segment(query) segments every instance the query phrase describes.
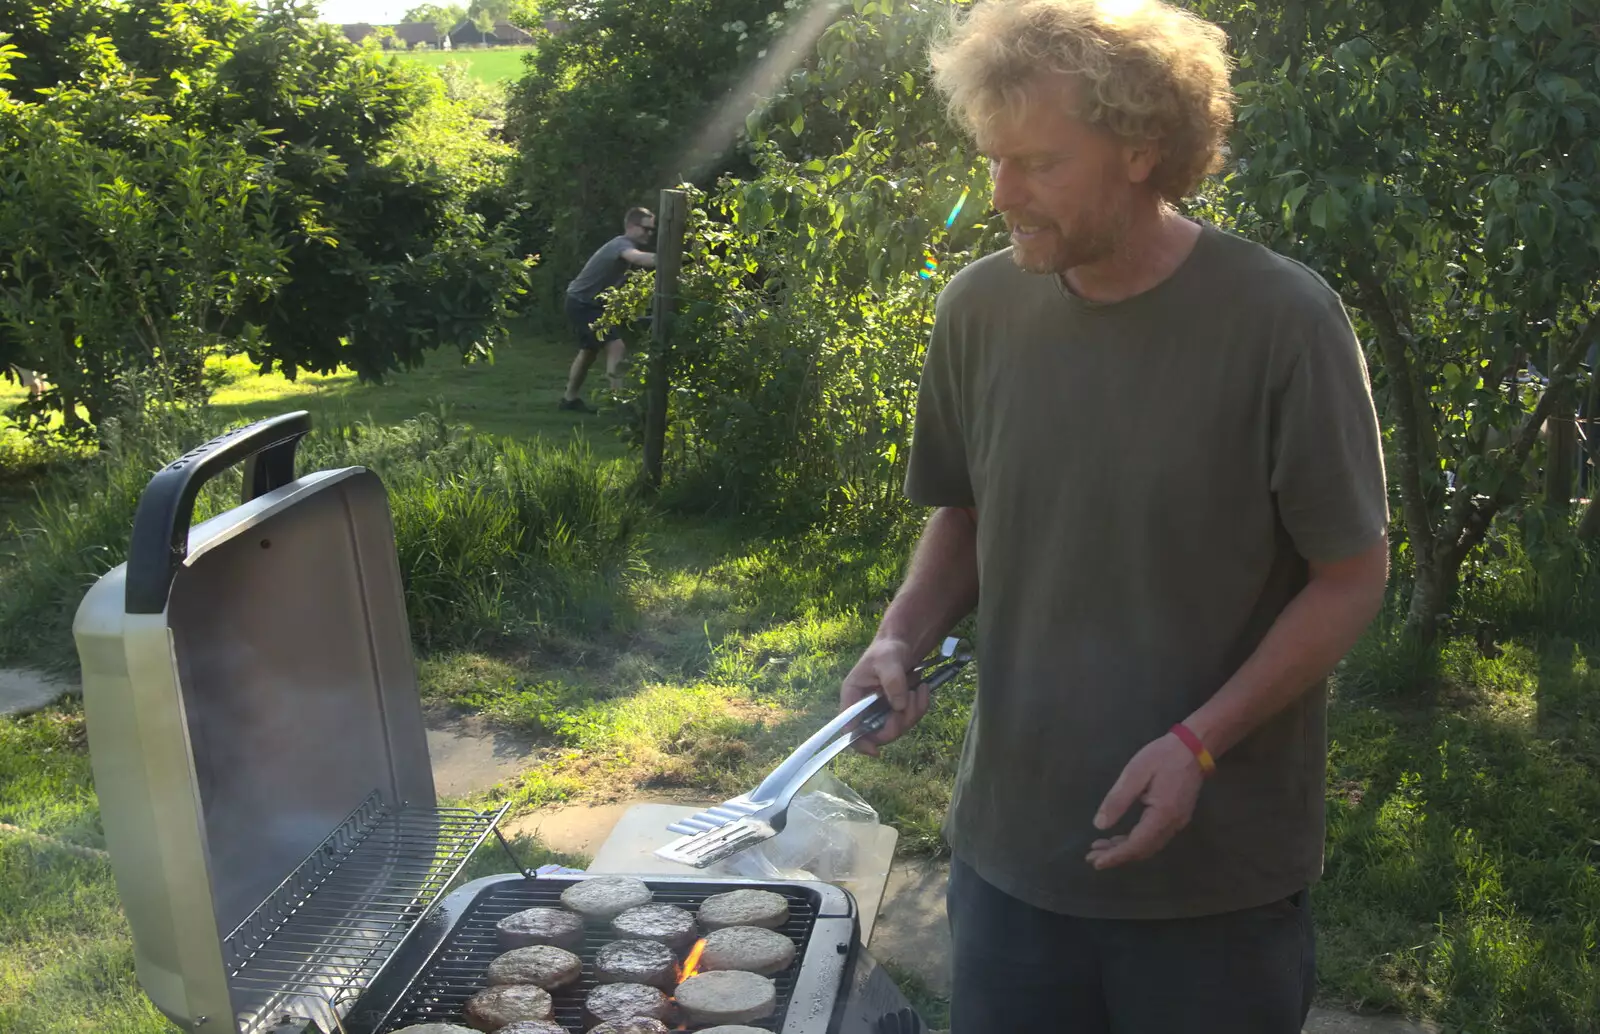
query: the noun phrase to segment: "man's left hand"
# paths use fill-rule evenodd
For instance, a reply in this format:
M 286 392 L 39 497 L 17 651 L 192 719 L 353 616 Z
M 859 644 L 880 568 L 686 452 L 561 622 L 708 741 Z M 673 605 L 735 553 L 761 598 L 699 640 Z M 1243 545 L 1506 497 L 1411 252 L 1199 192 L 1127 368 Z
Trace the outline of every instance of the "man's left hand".
M 1098 870 L 1146 859 L 1158 853 L 1191 820 L 1203 777 L 1197 758 L 1178 737 L 1170 733 L 1146 745 L 1128 763 L 1100 807 L 1093 822 L 1098 830 L 1113 828 L 1137 799 L 1145 808 L 1130 833 L 1094 841 L 1086 860 Z

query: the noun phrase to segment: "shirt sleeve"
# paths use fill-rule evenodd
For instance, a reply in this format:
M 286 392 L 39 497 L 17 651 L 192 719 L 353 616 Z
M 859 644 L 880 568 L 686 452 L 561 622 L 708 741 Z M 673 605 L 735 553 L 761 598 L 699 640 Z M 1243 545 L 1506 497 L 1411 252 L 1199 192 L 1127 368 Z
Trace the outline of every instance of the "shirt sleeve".
M 1280 518 L 1300 554 L 1311 562 L 1333 562 L 1351 557 L 1374 545 L 1387 531 L 1389 510 L 1380 432 L 1363 355 L 1347 315 L 1335 297 L 1306 330 L 1308 341 L 1295 360 L 1278 403 L 1273 437 L 1272 484 Z
M 962 416 L 959 354 L 951 339 L 951 322 L 942 304 L 937 309 L 919 388 L 905 490 L 907 497 L 917 504 L 931 507 L 948 506 L 971 507 L 975 502 L 968 466 Z

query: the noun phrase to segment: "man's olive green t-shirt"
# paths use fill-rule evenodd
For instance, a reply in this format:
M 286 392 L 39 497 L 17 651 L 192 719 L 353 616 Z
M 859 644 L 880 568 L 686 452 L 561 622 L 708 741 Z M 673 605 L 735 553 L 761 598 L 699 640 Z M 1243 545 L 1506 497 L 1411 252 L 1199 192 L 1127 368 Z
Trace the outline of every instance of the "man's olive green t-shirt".
M 1291 895 L 1320 877 L 1324 844 L 1325 685 L 1314 687 L 1227 752 L 1203 787 L 1191 823 L 1152 859 L 1097 873 L 1084 859 L 1097 832 L 1091 818 L 1129 759 L 1216 693 L 1257 647 L 1278 615 L 1307 582 L 1308 563 L 1344 560 L 1376 545 L 1387 530 L 1388 509 L 1378 426 L 1360 347 L 1338 296 L 1308 268 L 1240 238 L 1205 225 L 1191 253 L 1171 276 L 1143 294 L 1110 305 L 1085 302 L 1054 277 L 1018 270 L 1008 251 L 985 257 L 955 276 L 940 296 L 920 391 L 906 492 L 918 504 L 977 508 L 979 689 L 945 830 L 955 854 L 1001 891 L 1049 911 L 1100 918 L 1174 918 L 1249 908 Z M 1139 812 L 1137 805 L 1115 831 L 1126 832 Z

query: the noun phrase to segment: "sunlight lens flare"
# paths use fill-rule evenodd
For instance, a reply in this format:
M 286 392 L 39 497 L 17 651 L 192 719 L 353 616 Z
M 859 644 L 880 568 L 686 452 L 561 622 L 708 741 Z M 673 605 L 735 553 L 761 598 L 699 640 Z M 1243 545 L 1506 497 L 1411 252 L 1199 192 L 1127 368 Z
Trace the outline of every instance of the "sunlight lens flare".
M 962 192 L 950 213 L 945 223 L 946 230 L 951 228 L 963 209 L 970 193 L 970 187 L 965 187 Z
M 842 5 L 843 0 L 816 0 L 769 47 L 743 80 L 730 90 L 711 117 L 700 127 L 688 149 L 678 158 L 672 170 L 679 179 L 692 179 L 730 148 L 743 128 L 748 114 L 764 105 L 809 54 Z
M 937 273 L 939 266 L 939 261 L 930 248 L 925 250 L 923 266 L 918 271 L 918 277 L 925 280 L 933 278 Z M 952 228 L 963 209 L 970 194 L 970 187 L 966 187 L 962 192 L 948 216 L 944 224 L 946 230 Z

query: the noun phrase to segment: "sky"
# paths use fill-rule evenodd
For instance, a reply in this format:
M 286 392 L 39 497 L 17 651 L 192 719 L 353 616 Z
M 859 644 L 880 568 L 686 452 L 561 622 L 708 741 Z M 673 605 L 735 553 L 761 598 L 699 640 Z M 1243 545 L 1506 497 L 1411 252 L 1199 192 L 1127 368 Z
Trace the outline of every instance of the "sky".
M 338 24 L 361 22 L 377 24 L 388 24 L 397 23 L 405 12 L 422 0 L 321 0 L 319 7 L 322 20 Z

